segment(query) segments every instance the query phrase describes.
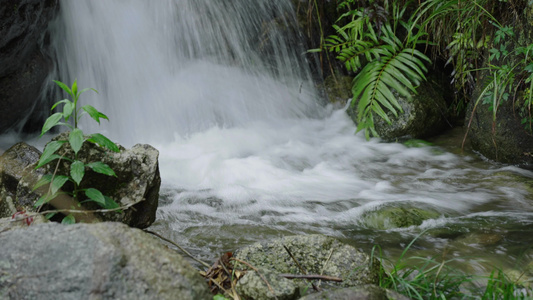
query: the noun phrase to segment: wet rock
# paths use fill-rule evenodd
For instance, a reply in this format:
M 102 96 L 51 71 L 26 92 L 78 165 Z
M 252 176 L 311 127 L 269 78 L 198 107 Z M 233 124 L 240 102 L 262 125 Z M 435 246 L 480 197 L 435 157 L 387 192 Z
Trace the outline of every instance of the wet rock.
M 0 157 L 0 217 L 7 217 L 23 209 L 21 206 L 17 207 L 15 200 L 16 198 L 16 193 L 19 182 L 23 177 L 34 171 L 33 168 L 33 164 L 38 161 L 41 153 L 38 149 L 23 142 L 21 142 L 14 145 L 4 152 Z
M 379 276 L 380 264 L 377 260 L 373 260 L 366 254 L 333 238 L 320 235 L 309 235 L 305 236 L 290 236 L 253 244 L 235 251 L 235 257 L 248 263 L 257 268 L 270 270 L 279 273 L 302 274 L 297 265 L 284 248 L 287 247 L 298 262 L 308 274 L 320 274 L 330 276 L 339 277 L 343 279 L 342 283 L 323 282 L 323 285 L 330 286 L 344 287 L 357 286 L 377 283 Z M 294 279 L 294 282 L 305 287 L 305 282 Z
M 46 35 L 49 23 L 54 19 L 58 10 L 58 0 L 21 0 L 17 1 L 5 0 L 0 0 L 0 67 L 0 126 L 0 132 L 4 132 L 26 118 L 39 101 L 41 94 L 41 88 L 53 65 L 52 61 L 46 53 L 47 43 Z
M 195 269 L 177 253 L 161 244 L 156 239 L 140 230 L 130 228 L 122 223 L 109 223 L 65 225 L 50 223 L 30 227 L 24 230 L 13 230 L 0 234 L 0 298 L 5 299 L 167 299 L 208 299 L 212 298 L 204 281 Z
M 456 241 L 465 245 L 481 245 L 486 246 L 495 245 L 503 239 L 503 236 L 499 233 L 495 233 L 497 232 L 492 233 L 474 232 L 476 233 L 471 233 L 461 238 L 456 240 Z
M 351 93 L 353 77 L 348 76 L 344 76 L 340 75 L 332 76 L 327 77 L 324 81 L 324 89 L 328 99 L 330 103 L 337 103 L 344 108 L 348 100 L 352 98 L 352 91 Z
M 375 127 L 376 131 L 382 139 L 392 141 L 397 139 L 418 138 L 426 138 L 437 134 L 450 127 L 447 121 L 447 106 L 442 86 L 436 84 L 432 81 L 425 81 L 417 89 L 417 94 L 408 99 L 404 97 L 398 96 L 397 99 L 404 112 L 399 112 L 397 116 L 388 111 L 388 115 L 392 123 L 388 124 L 378 116 L 374 118 Z M 351 118 L 356 122 L 357 114 L 356 109 L 357 105 L 351 105 L 347 111 Z
M 238 282 L 236 288 L 238 295 L 247 299 L 262 300 L 271 299 L 288 300 L 297 299 L 299 294 L 297 285 L 290 280 L 282 277 L 277 273 L 267 269 L 259 269 L 260 275 L 255 271 L 248 271 Z M 266 285 L 265 280 L 270 286 L 270 288 Z
M 402 228 L 421 225 L 425 220 L 437 218 L 441 216 L 438 212 L 427 209 L 419 208 L 408 206 L 405 207 L 401 206 L 385 206 L 373 211 L 367 212 L 363 217 L 363 223 L 370 228 L 383 229 Z
M 408 300 L 411 299 L 394 291 L 382 288 L 378 286 L 374 285 L 365 285 L 365 286 L 353 288 L 347 288 L 331 290 L 313 294 L 312 294 L 299 299 L 304 300 L 329 300 L 333 299 L 354 300 Z

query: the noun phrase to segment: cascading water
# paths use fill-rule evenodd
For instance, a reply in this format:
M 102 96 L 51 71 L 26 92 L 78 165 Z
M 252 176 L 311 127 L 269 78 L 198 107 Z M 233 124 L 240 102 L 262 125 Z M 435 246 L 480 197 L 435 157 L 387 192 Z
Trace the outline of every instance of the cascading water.
M 530 188 L 532 173 L 512 167 L 498 167 L 468 156 L 454 155 L 436 147 L 410 148 L 400 144 L 366 141 L 359 135 L 354 135 L 355 127 L 343 111 L 320 106 L 303 58 L 304 51 L 298 43 L 298 35 L 287 30 L 295 19 L 290 0 L 155 0 L 89 0 L 83 1 L 61 1 L 62 17 L 53 35 L 59 63 L 57 78 L 69 82 L 77 78 L 81 87 L 94 87 L 100 94 L 84 94 L 82 99 L 108 114 L 111 121 L 102 127 L 89 129 L 105 132 L 119 142 L 128 145 L 139 142 L 151 143 L 159 149 L 163 187 L 158 219 L 154 227 L 202 256 L 215 257 L 221 252 L 249 242 L 289 233 L 318 232 L 344 238 L 350 242 L 368 246 L 380 242 L 390 252 L 400 249 L 422 230 L 428 228 L 436 232 L 423 240 L 423 246 L 437 252 L 449 246 L 456 255 L 486 252 L 501 259 L 502 253 L 512 262 L 525 248 L 518 245 L 532 242 L 533 209 Z M 395 228 L 382 219 L 368 216 L 384 207 L 422 208 L 437 214 L 429 220 L 407 228 Z M 476 233 L 491 234 L 502 237 L 499 241 L 487 247 L 460 242 L 463 237 Z
M 242 126 L 253 121 L 317 116 L 316 100 L 308 74 L 299 62 L 302 49 L 290 46 L 279 31 L 290 26 L 286 23 L 291 21 L 290 3 L 286 1 L 260 1 L 238 0 L 224 1 L 192 0 L 166 0 L 154 2 L 136 0 L 132 1 L 65 1 L 61 3 L 64 23 L 57 24 L 56 47 L 60 62 L 59 73 L 67 78 L 78 78 L 80 85 L 98 88 L 101 94 L 86 99 L 107 113 L 112 121 L 108 128 L 111 134 L 124 142 L 155 141 L 168 141 L 173 139 L 173 135 L 186 136 L 215 126 L 224 127 Z

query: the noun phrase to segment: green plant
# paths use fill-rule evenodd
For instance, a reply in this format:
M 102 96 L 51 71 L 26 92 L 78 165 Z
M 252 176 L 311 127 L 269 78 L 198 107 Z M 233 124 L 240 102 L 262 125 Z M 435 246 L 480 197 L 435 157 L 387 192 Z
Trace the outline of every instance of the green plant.
M 85 169 L 88 168 L 97 173 L 109 176 L 116 176 L 115 172 L 106 164 L 100 161 L 84 163 L 79 157 L 80 150 L 85 142 L 94 143 L 114 152 L 119 152 L 119 147 L 106 137 L 101 134 L 97 133 L 86 136 L 78 126 L 80 118 L 86 114 L 100 124 L 100 119 L 109 120 L 107 116 L 90 105 L 79 107 L 78 102 L 81 94 L 89 90 L 97 91 L 91 88 L 78 91 L 76 79 L 71 88 L 59 81 L 53 81 L 70 96 L 72 100 L 66 99 L 56 102 L 50 109 L 54 110 L 58 105 L 63 104 L 63 111 L 52 114 L 45 122 L 42 128 L 41 137 L 55 126 L 61 125 L 71 129 L 67 140 L 50 141 L 45 147 L 37 165 L 36 169 L 41 168 L 57 160 L 57 164 L 54 173 L 45 175 L 37 182 L 33 189 L 35 190 L 41 186 L 48 185 L 48 190 L 34 205 L 39 208 L 61 194 L 68 194 L 78 201 L 79 205 L 84 202 L 91 201 L 104 208 L 117 208 L 118 204 L 109 197 L 104 195 L 97 188 L 79 188 L 85 174 Z M 69 161 L 70 169 L 68 173 L 64 175 L 56 174 L 59 165 L 62 160 Z M 74 223 L 76 218 L 70 213 L 63 219 L 63 223 Z M 60 190 L 68 182 L 72 183 L 73 187 L 72 192 L 65 192 Z M 81 201 L 81 193 L 85 193 L 86 200 Z M 65 149 L 65 145 L 70 146 L 72 152 Z M 63 148 L 62 154 L 56 153 Z M 68 152 L 72 156 L 67 156 Z M 69 121 L 73 122 L 72 126 Z
M 402 5 L 397 1 L 393 1 L 391 5 L 386 0 L 381 7 L 377 1 L 369 1 L 368 6 L 360 6 L 351 10 L 350 5 L 353 1 L 344 1 L 338 4 L 340 8 L 350 8 L 347 12 L 340 17 L 339 22 L 344 22 L 349 19 L 348 23 L 344 26 L 334 25 L 337 35 L 333 35 L 326 39 L 327 50 L 338 53 L 337 58 L 345 63 L 347 70 L 357 73 L 353 81 L 353 98 L 350 106 L 357 106 L 357 131 L 364 130 L 367 138 L 378 135 L 374 128 L 374 115 L 378 116 L 390 124 L 389 112 L 396 116 L 403 110 L 397 100 L 398 95 L 409 99 L 412 94 L 416 94 L 416 88 L 421 82 L 426 80 L 425 76 L 426 70 L 425 63 L 430 63 L 429 58 L 420 51 L 416 49 L 417 45 L 426 43 L 421 38 L 427 34 L 421 28 L 413 25 L 410 18 L 406 23 L 403 19 L 409 2 Z
M 533 294 L 532 288 L 525 288 L 518 283 L 510 280 L 502 271 L 497 268 L 488 276 L 478 276 L 466 274 L 451 265 L 456 262 L 461 263 L 459 258 L 446 259 L 444 254 L 442 258 L 411 256 L 406 256 L 416 240 L 427 231 L 423 231 L 409 243 L 396 261 L 392 262 L 382 258 L 380 246 L 375 246 L 372 251 L 372 257 L 378 256 L 383 266 L 388 266 L 388 271 L 382 268 L 379 279 L 379 286 L 396 291 L 407 296 L 412 299 L 509 299 L 529 299 Z M 483 286 L 474 285 L 474 279 L 481 279 L 487 283 Z

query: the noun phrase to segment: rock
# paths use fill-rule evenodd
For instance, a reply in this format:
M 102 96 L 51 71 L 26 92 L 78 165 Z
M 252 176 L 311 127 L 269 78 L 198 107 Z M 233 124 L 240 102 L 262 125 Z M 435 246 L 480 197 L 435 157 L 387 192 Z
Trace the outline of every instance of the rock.
M 0 157 L 0 217 L 6 217 L 10 216 L 18 211 L 25 210 L 21 207 L 16 207 L 15 201 L 17 188 L 20 180 L 25 176 L 34 171 L 33 168 L 33 164 L 38 161 L 41 153 L 38 149 L 23 142 L 21 142 L 14 145 L 4 152 Z
M 331 103 L 337 103 L 341 106 L 344 107 L 349 99 L 351 99 L 353 95 L 351 91 L 353 78 L 349 76 L 343 76 L 338 74 L 334 76 L 332 75 L 327 77 L 324 81 L 324 89 L 330 104 Z
M 300 300 L 331 300 L 335 299 L 352 300 L 408 300 L 411 299 L 394 291 L 382 288 L 378 286 L 374 285 L 364 285 L 364 286 L 353 288 L 347 288 L 331 290 L 318 293 L 311 294 L 307 296 L 300 298 Z
M 277 273 L 267 269 L 260 269 L 259 271 L 263 278 L 255 271 L 248 271 L 238 282 L 236 288 L 238 295 L 247 299 L 262 300 L 271 299 L 288 300 L 297 299 L 299 294 L 297 285 L 290 280 L 280 276 Z M 269 283 L 270 288 L 266 285 L 265 280 Z
M 371 258 L 366 254 L 333 238 L 320 235 L 309 235 L 305 236 L 289 236 L 269 241 L 256 243 L 240 249 L 234 253 L 236 258 L 247 262 L 260 270 L 266 269 L 279 273 L 303 274 L 283 246 L 288 248 L 301 266 L 306 270 L 307 274 L 320 274 L 330 276 L 339 277 L 343 279 L 342 283 L 322 282 L 326 285 L 346 287 L 377 283 L 379 277 L 380 263 L 375 259 L 371 262 Z M 305 286 L 303 282 L 295 279 L 294 282 Z M 238 265 L 244 268 L 246 266 Z
M 0 234 L 0 299 L 170 299 L 212 299 L 205 282 L 194 268 L 181 256 L 141 230 L 129 228 L 123 223 L 109 223 L 64 225 L 51 223 L 34 226 L 24 230 L 13 230 Z
M 98 213 L 94 216 L 82 214 L 76 214 L 76 219 L 91 222 L 96 217 L 104 221 L 118 221 L 139 228 L 146 228 L 154 222 L 157 208 L 161 181 L 159 171 L 158 158 L 159 152 L 150 145 L 136 145 L 130 149 L 124 149 L 119 153 L 110 152 L 92 143 L 85 142 L 79 153 L 79 159 L 86 163 L 90 162 L 101 161 L 109 165 L 118 176 L 112 177 L 96 173 L 90 170 L 86 170 L 85 176 L 79 188 L 96 188 L 113 199 L 121 206 L 129 206 L 120 212 Z M 35 184 L 45 172 L 51 174 L 55 168 L 57 160 L 53 162 L 46 168 L 33 170 L 41 154 L 34 147 L 27 146 L 18 146 L 6 151 L 1 157 L 5 158 L 4 165 L 8 165 L 11 173 L 18 174 L 0 182 L 0 192 L 5 190 L 4 195 L 15 201 L 0 201 L 1 217 L 10 217 L 14 210 L 35 211 L 34 204 L 41 195 L 37 192 L 32 191 Z M 71 198 L 63 195 L 61 200 L 52 200 L 54 205 L 68 208 L 72 205 L 76 205 Z M 63 159 L 56 174 L 66 174 L 70 168 L 70 163 Z M 88 209 L 97 209 L 102 208 L 93 203 L 89 202 L 83 205 Z M 54 139 L 66 138 L 68 133 L 62 133 Z M 65 185 L 63 191 L 71 191 L 74 187 Z M 26 160 L 15 159 L 23 156 Z M 24 149 L 29 154 L 22 154 Z M 60 149 L 58 153 L 62 153 L 63 149 Z M 71 151 L 68 147 L 67 151 Z
M 423 221 L 430 219 L 435 219 L 441 217 L 438 212 L 426 209 L 409 206 L 405 207 L 393 205 L 388 205 L 390 206 L 380 207 L 379 209 L 365 213 L 362 219 L 364 224 L 369 227 L 382 230 L 385 229 L 402 228 L 421 225 Z
M 24 213 L 19 214 L 13 217 L 5 218 L 0 218 L 0 233 L 15 229 L 20 229 L 29 228 L 30 226 L 34 226 L 45 223 L 49 222 L 44 216 L 40 215 L 28 215 Z
M 530 73 L 525 70 L 526 65 L 522 64 L 515 65 L 523 58 L 513 50 L 500 61 L 484 62 L 480 69 L 486 69 L 490 65 L 498 67 L 505 65 L 515 66 L 514 71 L 516 78 L 509 92 L 510 96 L 507 101 L 501 100 L 497 109 L 495 123 L 493 119 L 493 103 L 484 103 L 482 99 L 478 102 L 481 92 L 490 80 L 487 71 L 480 72 L 473 94 L 467 108 L 465 124 L 470 124 L 468 135 L 472 148 L 487 158 L 502 163 L 517 165 L 524 168 L 533 169 L 533 131 L 530 126 L 530 108 L 525 102 L 527 95 L 526 91 L 530 87 L 529 83 L 524 84 L 524 80 Z M 511 26 L 515 28 L 516 38 L 506 39 L 507 49 L 515 49 L 529 46 L 533 37 L 533 4 L 529 2 L 522 14 L 507 20 L 508 24 L 502 24 L 502 26 Z M 498 88 L 503 89 L 503 83 Z M 526 123 L 522 124 L 523 118 Z
M 5 0 L 0 0 L 0 49 L 0 104 L 0 133 L 11 128 L 22 120 L 25 120 L 39 101 L 43 84 L 53 66 L 52 60 L 46 55 L 47 41 L 46 35 L 49 23 L 55 18 L 59 6 L 57 0 L 21 0 L 17 1 Z
M 426 138 L 437 134 L 441 132 L 449 126 L 447 122 L 447 106 L 443 91 L 446 86 L 444 82 L 442 85 L 435 84 L 432 80 L 428 80 L 420 85 L 417 89 L 417 94 L 408 99 L 398 96 L 397 99 L 404 112 L 399 112 L 397 117 L 390 112 L 387 113 L 392 123 L 388 124 L 384 120 L 377 116 L 374 117 L 375 129 L 381 138 L 388 141 L 393 141 L 397 139 L 422 138 Z M 356 105 L 351 105 L 347 112 L 355 123 L 357 118 Z

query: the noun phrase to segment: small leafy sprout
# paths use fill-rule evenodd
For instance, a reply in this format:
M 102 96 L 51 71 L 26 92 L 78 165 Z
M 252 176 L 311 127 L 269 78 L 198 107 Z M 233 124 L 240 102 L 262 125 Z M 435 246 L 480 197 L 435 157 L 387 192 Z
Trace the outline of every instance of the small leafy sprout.
M 94 202 L 106 209 L 112 209 L 120 207 L 112 198 L 103 195 L 97 188 L 80 189 L 80 185 L 85 175 L 85 170 L 88 168 L 97 173 L 116 177 L 115 172 L 106 164 L 100 161 L 84 163 L 78 156 L 79 152 L 86 140 L 114 152 L 120 152 L 119 147 L 104 135 L 97 133 L 86 136 L 78 126 L 79 120 L 83 115 L 87 114 L 99 124 L 101 119 L 109 120 L 107 116 L 90 105 L 85 105 L 79 108 L 78 102 L 81 94 L 89 90 L 99 93 L 94 89 L 89 88 L 78 91 L 76 79 L 70 88 L 65 83 L 53 81 L 70 96 L 72 100 L 66 99 L 57 102 L 52 106 L 51 111 L 63 103 L 63 111 L 52 114 L 44 123 L 41 134 L 42 136 L 56 126 L 64 126 L 71 130 L 67 140 L 61 140 L 49 142 L 44 149 L 36 168 L 40 168 L 56 160 L 58 167 L 61 160 L 69 162 L 71 171 L 67 174 L 56 174 L 57 170 L 52 174 L 44 175 L 35 185 L 33 190 L 49 184 L 48 192 L 42 196 L 34 205 L 39 208 L 61 194 L 69 194 L 76 200 L 80 200 L 80 193 L 84 193 L 87 200 L 80 201 L 79 203 Z M 61 154 L 57 153 L 67 142 L 74 154 L 66 157 L 66 150 Z M 62 224 L 75 224 L 75 216 L 70 214 L 63 218 Z M 74 187 L 72 192 L 65 192 L 60 190 L 67 182 L 71 182 Z M 49 213 L 48 218 L 54 215 Z

